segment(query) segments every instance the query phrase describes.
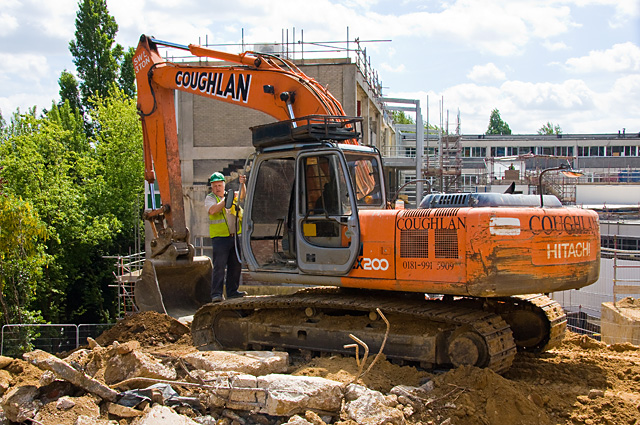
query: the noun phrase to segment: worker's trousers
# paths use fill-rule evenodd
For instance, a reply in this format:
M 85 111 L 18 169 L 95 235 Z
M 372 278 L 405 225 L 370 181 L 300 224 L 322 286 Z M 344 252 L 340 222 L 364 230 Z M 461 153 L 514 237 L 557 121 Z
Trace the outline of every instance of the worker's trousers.
M 237 295 L 239 286 L 241 274 L 241 264 L 238 260 L 236 253 L 233 235 L 226 237 L 216 237 L 212 238 L 213 257 L 213 267 L 211 291 L 211 298 L 222 296 L 225 283 L 225 268 L 226 270 L 226 289 L 227 297 Z

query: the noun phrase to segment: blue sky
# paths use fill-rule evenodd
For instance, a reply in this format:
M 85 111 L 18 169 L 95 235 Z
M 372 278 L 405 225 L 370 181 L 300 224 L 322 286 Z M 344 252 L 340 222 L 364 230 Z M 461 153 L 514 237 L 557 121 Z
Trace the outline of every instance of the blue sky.
M 548 121 L 561 126 L 565 133 L 615 133 L 625 128 L 627 132 L 640 132 L 640 0 L 474 0 L 426 1 L 408 0 L 384 1 L 351 0 L 237 0 L 232 2 L 191 0 L 107 0 L 109 11 L 120 25 L 116 41 L 126 47 L 135 46 L 142 33 L 181 44 L 198 43 L 208 37 L 209 43 L 241 43 L 243 31 L 246 44 L 281 41 L 283 32 L 288 29 L 290 42 L 295 28 L 296 42 L 304 34 L 304 41 L 346 41 L 348 27 L 350 39 L 392 41 L 363 44 L 383 84 L 385 96 L 420 99 L 425 116 L 428 96 L 430 122 L 439 122 L 439 103 L 442 98 L 452 126 L 459 110 L 462 134 L 480 134 L 486 131 L 492 109 L 497 109 L 515 134 L 533 133 Z M 28 107 L 48 108 L 58 97 L 58 78 L 64 69 L 75 72 L 68 46 L 74 35 L 77 0 L 0 0 L 0 109 L 6 120 L 18 107 L 24 112 Z M 223 49 L 240 52 L 239 46 Z

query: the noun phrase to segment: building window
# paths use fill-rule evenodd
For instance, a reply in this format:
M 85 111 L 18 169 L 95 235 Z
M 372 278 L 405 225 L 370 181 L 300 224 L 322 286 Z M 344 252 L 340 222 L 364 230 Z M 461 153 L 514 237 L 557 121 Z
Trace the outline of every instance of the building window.
M 607 148 L 607 156 L 624 156 L 624 146 L 610 146 L 608 147 Z

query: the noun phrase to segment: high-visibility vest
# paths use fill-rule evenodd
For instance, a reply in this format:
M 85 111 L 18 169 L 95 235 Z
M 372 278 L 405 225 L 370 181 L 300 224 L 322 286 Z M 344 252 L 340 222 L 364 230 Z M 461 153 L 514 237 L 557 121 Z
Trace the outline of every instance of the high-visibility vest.
M 229 225 L 228 220 L 233 219 L 235 221 L 237 197 L 234 197 L 234 204 L 229 210 L 229 214 L 226 213 L 226 209 L 224 208 L 220 211 L 214 214 L 209 214 L 209 218 L 210 222 L 209 226 L 210 238 L 219 237 L 226 237 L 230 236 Z M 242 209 L 238 207 L 239 211 L 238 228 L 237 234 L 241 234 L 242 220 Z M 206 196 L 211 196 L 215 197 L 217 203 L 223 199 L 212 193 L 212 194 Z

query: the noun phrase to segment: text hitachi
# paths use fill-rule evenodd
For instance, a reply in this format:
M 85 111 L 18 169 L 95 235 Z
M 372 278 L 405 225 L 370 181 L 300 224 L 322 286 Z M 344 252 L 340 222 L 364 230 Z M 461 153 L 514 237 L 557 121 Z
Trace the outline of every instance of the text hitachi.
M 590 242 L 578 242 L 576 243 L 565 243 L 547 244 L 547 258 L 550 259 L 577 258 L 586 257 L 590 255 Z

